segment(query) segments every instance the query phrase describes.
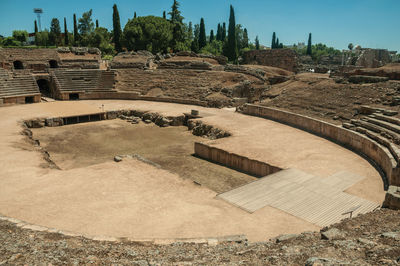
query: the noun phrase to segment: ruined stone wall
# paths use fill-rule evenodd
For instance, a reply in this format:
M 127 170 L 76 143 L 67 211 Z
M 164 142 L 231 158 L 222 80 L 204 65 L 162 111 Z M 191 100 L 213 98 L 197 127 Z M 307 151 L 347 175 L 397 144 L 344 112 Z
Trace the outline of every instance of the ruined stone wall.
M 277 172 L 283 169 L 268 164 L 266 163 L 251 159 L 247 157 L 228 152 L 223 150 L 200 142 L 196 142 L 194 147 L 196 156 L 206 159 L 243 172 L 260 177 L 263 177 Z
M 391 62 L 391 57 L 389 51 L 384 49 L 363 49 L 358 57 L 356 62 L 355 63 L 356 66 L 360 66 L 368 68 L 375 68 L 383 66 Z
M 28 69 L 37 72 L 45 72 L 54 67 L 67 68 L 98 69 L 100 65 L 101 57 L 100 51 L 96 48 L 74 47 L 69 48 L 67 47 L 61 47 L 56 49 L 38 48 L 4 48 L 0 49 L 0 66 L 5 69 L 14 70 L 14 61 L 21 61 L 23 69 Z M 53 65 L 50 61 L 54 61 Z
M 291 49 L 273 49 L 269 50 L 256 50 L 248 51 L 243 54 L 243 64 L 263 65 L 268 66 L 276 67 L 288 70 L 293 72 L 297 72 L 297 56 L 295 52 Z

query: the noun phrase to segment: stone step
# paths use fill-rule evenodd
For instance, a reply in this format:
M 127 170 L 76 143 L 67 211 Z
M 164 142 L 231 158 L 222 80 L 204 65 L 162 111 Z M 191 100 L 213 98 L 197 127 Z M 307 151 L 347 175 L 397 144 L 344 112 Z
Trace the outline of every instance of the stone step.
M 392 142 L 396 144 L 400 144 L 400 134 L 387 128 L 379 126 L 379 125 L 371 123 L 366 121 L 360 120 L 354 120 L 354 119 L 350 121 L 353 125 L 365 128 L 366 129 L 377 133 L 386 138 Z
M 385 121 L 393 124 L 400 125 L 400 119 L 398 118 L 387 116 L 377 113 L 375 113 L 369 116 L 369 117 Z
M 388 129 L 400 134 L 400 126 L 387 122 L 377 119 L 370 117 L 364 117 L 363 120 L 377 125 Z
M 361 127 L 357 127 L 349 129 L 365 135 L 373 141 L 383 149 L 390 159 L 392 164 L 392 168 L 393 168 L 397 167 L 399 160 L 398 158 L 400 153 L 399 154 L 399 149 L 393 144 L 373 132 Z M 387 144 L 382 144 L 382 143 L 386 143 Z

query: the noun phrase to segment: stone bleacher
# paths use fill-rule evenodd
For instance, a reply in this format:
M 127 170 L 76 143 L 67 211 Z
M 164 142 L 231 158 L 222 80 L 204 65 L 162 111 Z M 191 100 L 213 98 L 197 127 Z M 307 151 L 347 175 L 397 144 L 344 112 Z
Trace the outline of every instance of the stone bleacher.
M 4 69 L 0 68 L 0 98 L 2 98 L 32 96 L 40 94 L 38 86 L 33 76 L 29 73 L 23 72 L 19 73 L 17 72 L 11 73 Z
M 381 145 L 386 148 L 391 155 L 397 166 L 400 158 L 400 119 L 395 117 L 390 116 L 378 111 L 371 114 L 366 114 L 359 119 L 353 119 L 348 123 L 343 124 L 344 127 L 365 135 Z
M 58 93 L 75 93 L 82 92 L 86 93 L 109 92 L 115 92 L 114 87 L 114 78 L 115 74 L 114 71 L 98 70 L 69 70 L 57 69 L 52 72 L 56 85 L 56 89 Z

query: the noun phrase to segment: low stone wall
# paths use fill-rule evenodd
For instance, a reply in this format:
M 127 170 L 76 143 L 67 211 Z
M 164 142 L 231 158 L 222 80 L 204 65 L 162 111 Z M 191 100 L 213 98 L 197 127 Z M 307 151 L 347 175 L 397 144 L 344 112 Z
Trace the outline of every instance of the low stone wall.
M 103 99 L 113 99 L 132 100 L 136 100 L 153 101 L 160 102 L 175 103 L 193 105 L 202 106 L 206 107 L 207 106 L 207 102 L 203 101 L 183 99 L 176 98 L 160 97 L 143 96 L 138 94 L 139 93 L 132 92 L 134 93 L 124 92 L 99 92 L 97 93 L 87 93 L 80 95 L 80 99 L 86 100 Z
M 253 175 L 260 177 L 267 176 L 283 169 L 259 161 L 250 159 L 246 157 L 225 151 L 221 149 L 199 142 L 195 142 L 194 151 L 195 149 L 195 154 L 201 158 L 212 161 L 237 170 Z
M 6 97 L 2 99 L 3 104 L 25 104 L 26 102 L 26 97 L 33 97 L 33 99 L 32 103 L 37 103 L 41 101 L 41 95 L 39 94 L 35 95 L 30 95 L 20 96 L 10 97 Z
M 273 108 L 254 105 L 250 104 L 246 104 L 243 109 L 244 114 L 267 118 L 278 122 L 290 125 L 328 139 L 346 147 L 368 158 L 378 169 L 382 170 L 383 177 L 386 189 L 390 185 L 396 185 L 400 184 L 399 171 L 396 170 L 397 168 L 396 162 L 391 158 L 390 153 L 385 151 L 384 147 L 377 143 L 357 133 L 338 126 L 308 117 L 293 113 Z

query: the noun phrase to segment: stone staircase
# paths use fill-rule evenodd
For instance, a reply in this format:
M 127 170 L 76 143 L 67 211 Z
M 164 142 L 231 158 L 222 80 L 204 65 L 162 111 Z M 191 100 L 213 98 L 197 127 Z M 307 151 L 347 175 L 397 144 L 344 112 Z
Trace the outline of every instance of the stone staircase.
M 0 98 L 14 97 L 23 96 L 28 96 L 40 94 L 38 86 L 35 80 L 31 74 L 25 71 L 20 73 L 18 72 L 10 73 L 4 69 L 0 69 Z
M 115 92 L 114 87 L 115 74 L 114 71 L 96 70 L 61 70 L 54 70 L 52 73 L 53 78 L 54 78 L 57 90 L 61 93 L 68 92 L 83 92 L 87 93 L 108 92 Z
M 367 137 L 381 145 L 383 149 L 385 149 L 393 161 L 393 165 L 398 166 L 400 157 L 400 119 L 392 116 L 386 115 L 380 112 L 375 112 L 371 114 L 367 114 L 358 119 L 354 119 L 350 120 L 350 123 L 343 123 L 343 127 L 357 132 L 367 136 Z

